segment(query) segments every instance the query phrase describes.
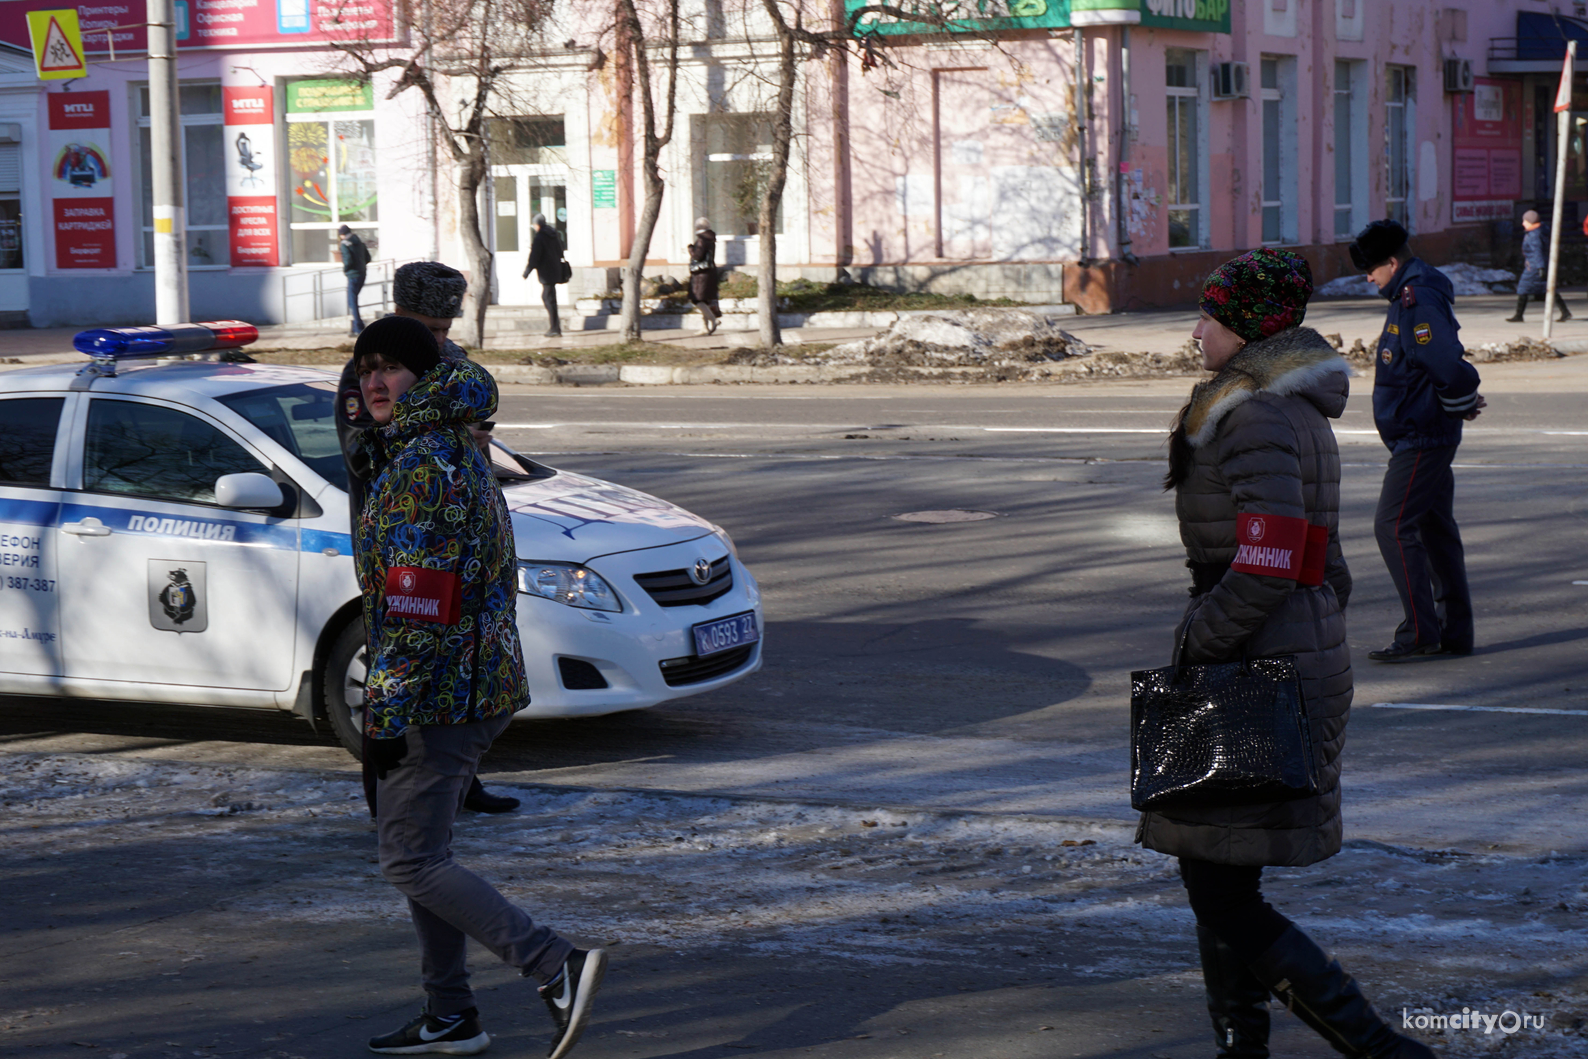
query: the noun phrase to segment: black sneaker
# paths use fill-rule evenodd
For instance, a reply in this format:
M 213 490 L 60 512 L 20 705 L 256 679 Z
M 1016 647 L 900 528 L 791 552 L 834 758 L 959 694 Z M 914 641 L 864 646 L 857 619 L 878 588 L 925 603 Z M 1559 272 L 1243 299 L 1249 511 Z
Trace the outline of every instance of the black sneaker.
M 480 1026 L 477 1009 L 471 1008 L 463 1013 L 441 1017 L 422 1013 L 398 1030 L 383 1036 L 371 1038 L 367 1044 L 371 1051 L 384 1054 L 404 1054 L 439 1053 L 451 1055 L 473 1055 L 485 1052 L 491 1040 Z
M 1383 649 L 1368 652 L 1369 659 L 1382 662 L 1398 663 L 1416 660 L 1439 655 L 1441 651 L 1441 644 L 1437 641 L 1430 644 L 1421 645 L 1394 643 Z
M 549 1059 L 562 1059 L 576 1044 L 589 1019 L 594 995 L 602 983 L 608 956 L 604 949 L 582 950 L 575 949 L 568 957 L 557 979 L 540 987 L 539 991 L 557 1026 L 548 1054 Z

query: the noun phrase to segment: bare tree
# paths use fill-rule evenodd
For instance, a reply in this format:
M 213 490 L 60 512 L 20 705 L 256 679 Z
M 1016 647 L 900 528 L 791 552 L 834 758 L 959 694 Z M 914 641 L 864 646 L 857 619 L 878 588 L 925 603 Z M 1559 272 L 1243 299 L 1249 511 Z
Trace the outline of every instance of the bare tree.
M 477 348 L 483 344 L 486 311 L 490 302 L 493 256 L 485 242 L 479 210 L 480 190 L 489 175 L 487 122 L 499 109 L 499 97 L 506 93 L 513 61 L 528 55 L 535 34 L 551 14 L 553 0 L 420 0 L 410 8 L 409 45 L 383 45 L 360 41 L 331 42 L 357 65 L 359 73 L 367 78 L 386 70 L 402 71 L 387 94 L 389 100 L 410 89 L 418 89 L 443 147 L 454 164 L 459 214 L 459 231 L 468 260 L 470 281 L 460 345 Z M 458 107 L 454 118 L 443 104 L 453 96 Z
M 654 32 L 649 33 L 634 0 L 617 0 L 617 31 L 619 59 L 632 71 L 640 99 L 642 124 L 642 168 L 644 201 L 635 232 L 628 263 L 623 272 L 623 298 L 620 320 L 625 341 L 640 341 L 641 283 L 644 266 L 659 216 L 665 188 L 660 165 L 661 152 L 672 139 L 675 124 L 680 26 L 680 0 L 663 0 Z M 658 115 L 651 48 L 660 49 L 665 85 Z M 619 78 L 619 91 L 629 93 L 633 90 L 624 78 Z
M 776 287 L 777 219 L 785 187 L 793 133 L 793 107 L 797 73 L 796 54 L 796 37 L 799 30 L 799 9 L 795 8 L 795 23 L 791 26 L 780 8 L 780 0 L 762 0 L 763 7 L 774 29 L 777 47 L 777 89 L 771 123 L 772 141 L 772 158 L 759 208 L 758 229 L 759 237 L 758 298 L 759 337 L 761 345 L 769 349 L 781 344 Z

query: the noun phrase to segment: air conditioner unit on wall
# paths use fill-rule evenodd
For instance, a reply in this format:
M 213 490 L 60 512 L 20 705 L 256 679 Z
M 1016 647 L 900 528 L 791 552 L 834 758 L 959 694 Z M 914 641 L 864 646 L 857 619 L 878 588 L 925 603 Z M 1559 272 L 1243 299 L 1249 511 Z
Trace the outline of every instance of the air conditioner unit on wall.
M 1221 62 L 1212 65 L 1211 71 L 1212 85 L 1211 97 L 1215 100 L 1225 100 L 1249 97 L 1249 64 L 1242 62 Z
M 1449 93 L 1469 92 L 1474 91 L 1475 79 L 1471 60 L 1456 58 L 1446 58 L 1444 62 L 1444 90 Z

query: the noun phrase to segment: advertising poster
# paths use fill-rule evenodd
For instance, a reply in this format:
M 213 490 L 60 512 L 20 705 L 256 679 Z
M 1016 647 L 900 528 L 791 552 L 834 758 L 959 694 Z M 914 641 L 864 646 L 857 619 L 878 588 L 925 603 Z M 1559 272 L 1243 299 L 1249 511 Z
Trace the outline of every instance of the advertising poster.
M 391 41 L 394 37 L 391 0 L 175 0 L 178 46 L 183 49 L 248 45 L 320 45 L 330 40 Z M 91 55 L 108 51 L 107 36 L 112 36 L 115 50 L 146 51 L 146 5 L 136 0 L 94 0 L 76 5 L 84 50 Z M 71 8 L 70 0 L 5 0 L 0 3 L 0 39 L 24 50 L 32 50 L 27 22 L 29 11 Z
M 278 232 L 273 90 L 269 86 L 243 87 L 224 86 L 223 91 L 223 134 L 231 266 L 236 267 L 268 267 L 278 265 Z
M 1512 218 L 1514 202 L 1522 196 L 1522 95 L 1520 83 L 1478 78 L 1473 92 L 1453 94 L 1452 224 Z
M 110 193 L 111 160 L 109 150 L 110 106 L 109 91 L 48 92 L 47 96 L 48 126 L 46 157 L 49 166 L 48 195 L 53 201 L 52 212 L 56 251 L 56 268 L 116 268 L 113 200 Z

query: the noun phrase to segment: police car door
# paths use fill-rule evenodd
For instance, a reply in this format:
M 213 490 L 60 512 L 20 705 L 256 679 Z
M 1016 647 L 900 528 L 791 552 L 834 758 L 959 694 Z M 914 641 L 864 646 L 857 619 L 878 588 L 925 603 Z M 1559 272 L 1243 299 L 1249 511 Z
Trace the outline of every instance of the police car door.
M 284 691 L 293 680 L 299 533 L 297 522 L 257 511 L 223 509 L 215 503 L 215 480 L 226 474 L 271 471 L 267 461 L 215 422 L 189 409 L 149 400 L 92 395 L 79 415 L 81 445 L 74 451 L 62 513 L 60 570 L 63 667 L 68 678 L 236 689 Z
M 34 678 L 60 675 L 58 598 L 56 567 L 57 536 L 54 530 L 61 497 L 58 487 L 65 460 L 56 461 L 57 441 L 65 396 L 22 392 L 0 400 L 0 689 L 19 692 L 38 689 L 35 682 L 15 680 L 15 675 Z

